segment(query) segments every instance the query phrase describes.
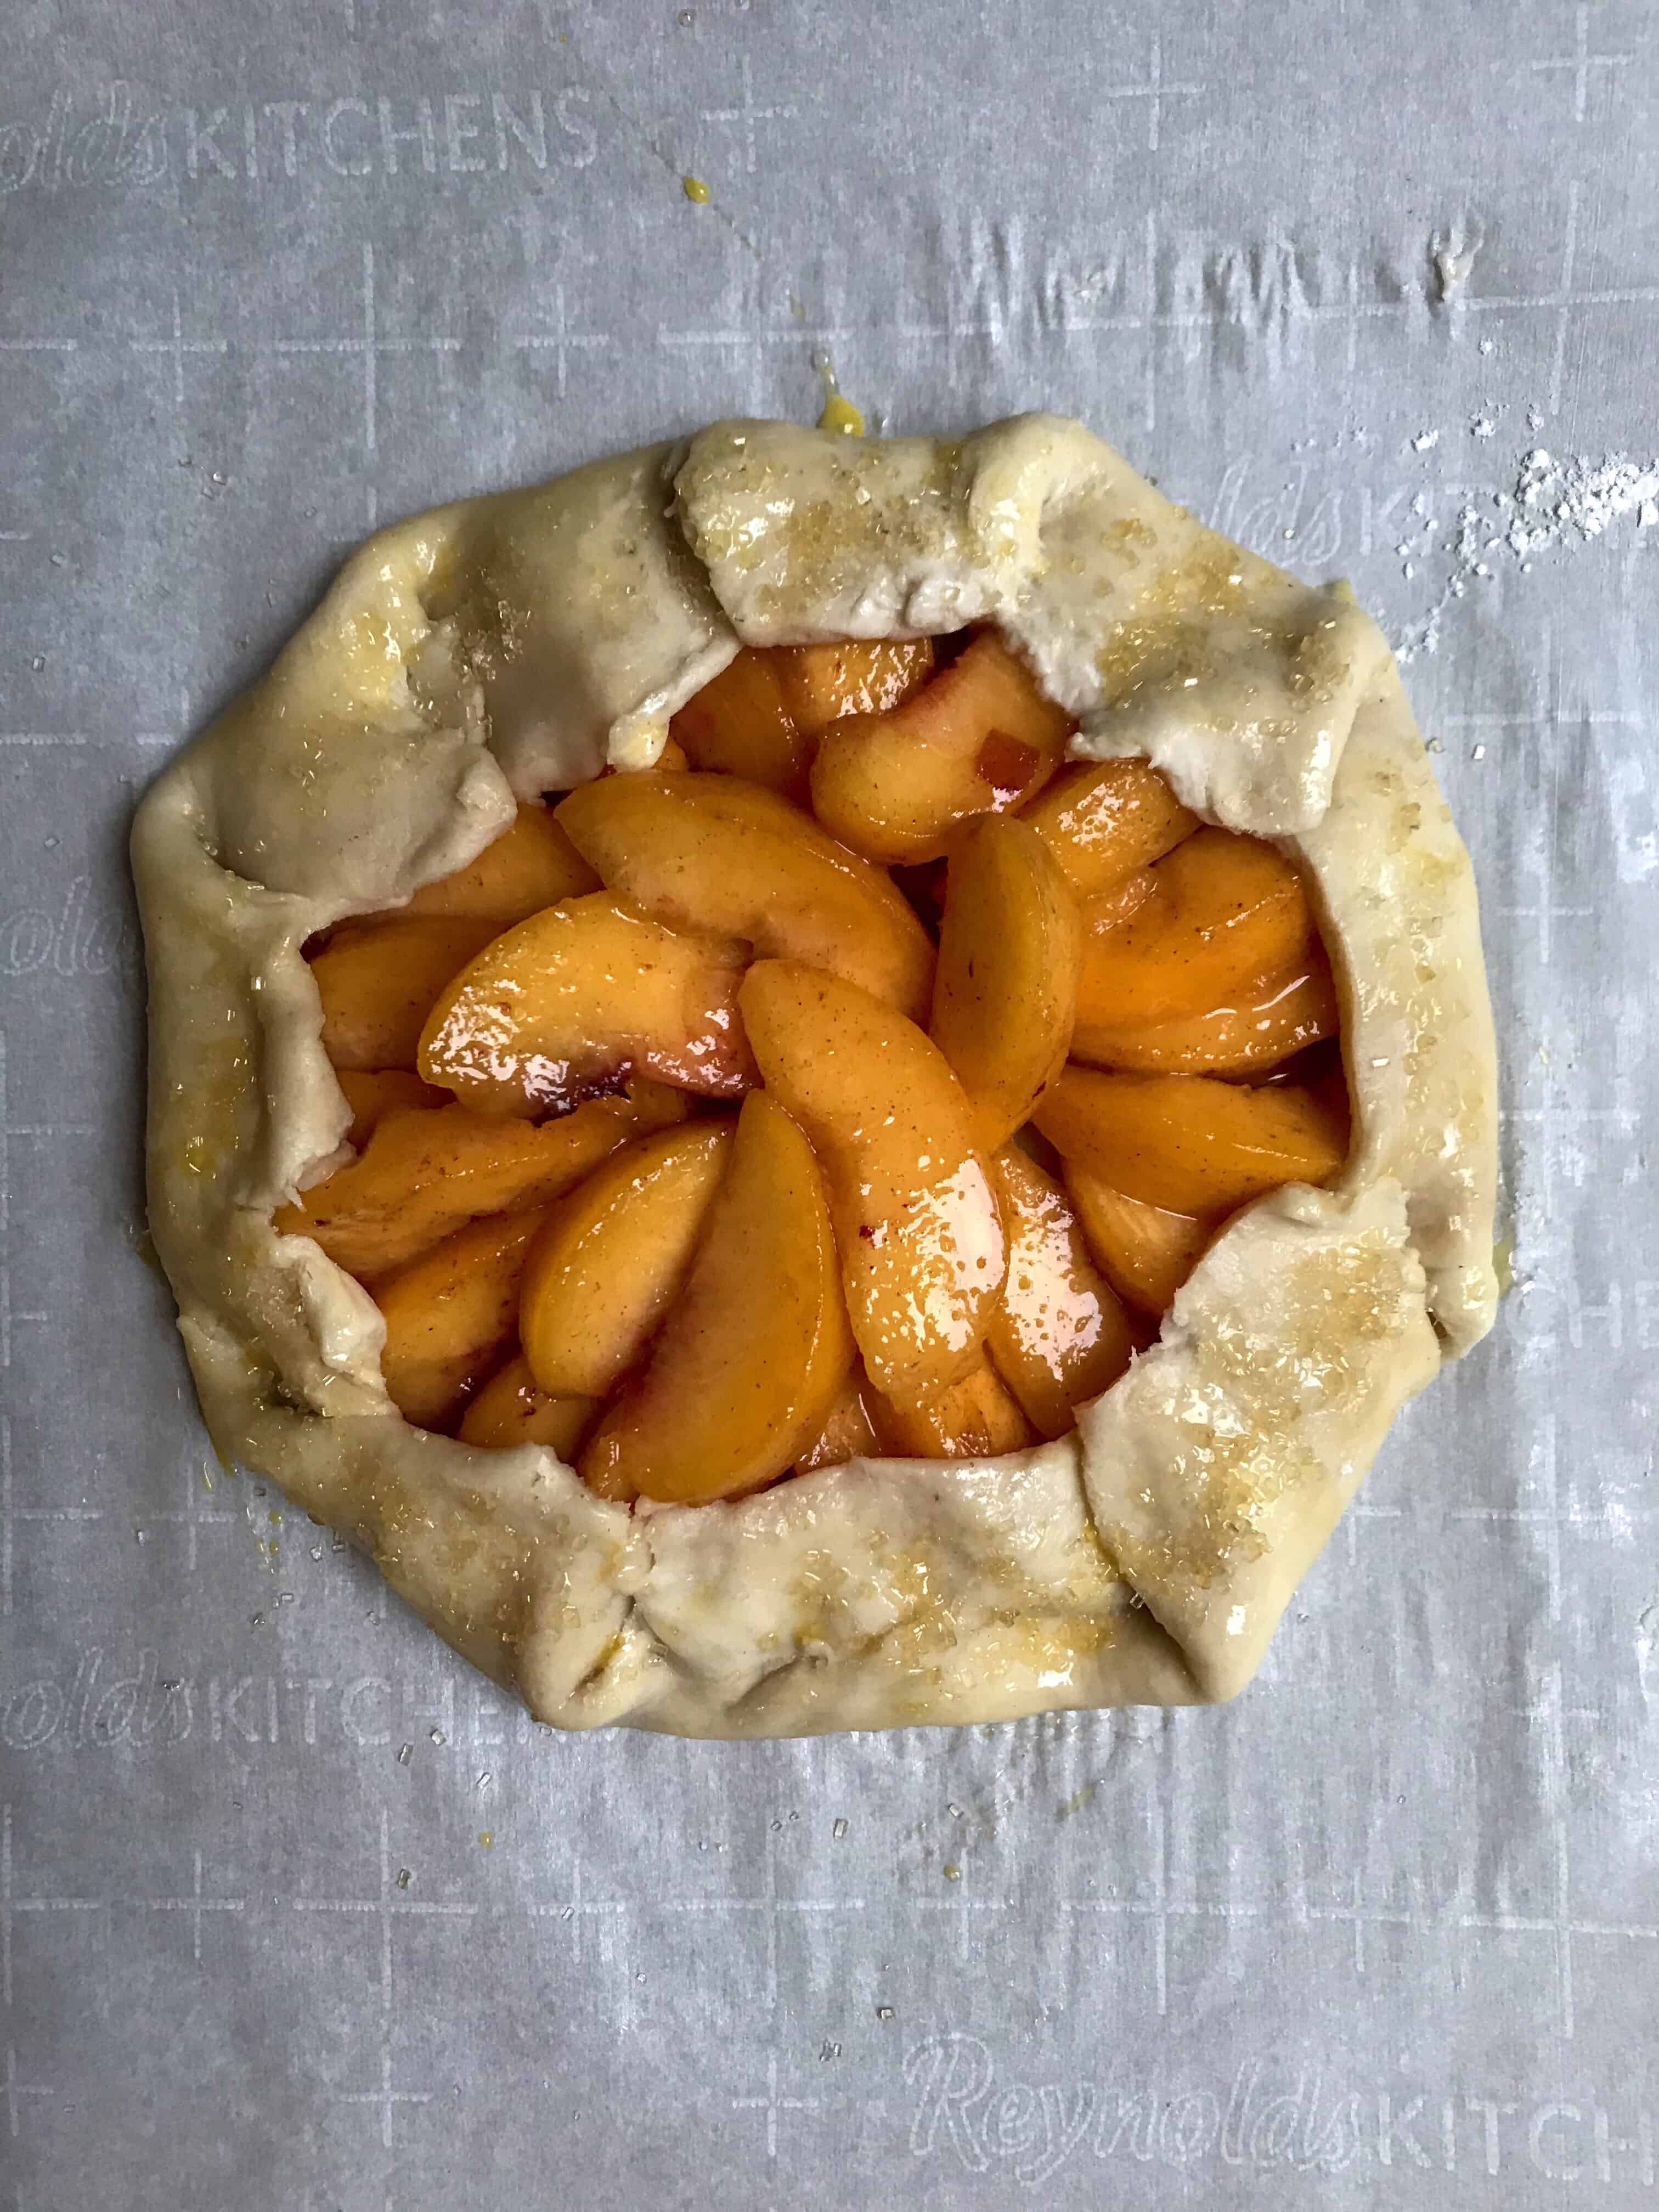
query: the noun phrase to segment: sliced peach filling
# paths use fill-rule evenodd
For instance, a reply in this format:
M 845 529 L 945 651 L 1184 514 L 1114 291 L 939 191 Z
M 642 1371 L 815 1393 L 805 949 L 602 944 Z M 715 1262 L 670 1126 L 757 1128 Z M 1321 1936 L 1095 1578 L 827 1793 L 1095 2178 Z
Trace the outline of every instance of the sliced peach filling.
M 941 641 L 844 641 L 744 651 L 676 717 L 663 759 L 531 805 L 473 861 L 392 912 L 343 921 L 312 953 L 325 1048 L 346 1097 L 355 1156 L 275 1217 L 362 1281 L 385 1317 L 384 1382 L 406 1419 L 480 1448 L 549 1447 L 607 1498 L 705 1504 L 864 1458 L 993 1456 L 1060 1438 L 1129 1366 L 1231 1214 L 1285 1183 L 1329 1182 L 1349 1147 L 1337 986 L 1302 876 L 1274 846 L 1203 823 L 1146 761 L 1066 762 L 1073 726 L 1006 641 L 988 630 Z
M 417 1046 L 419 1073 L 481 1113 L 519 1116 L 566 1113 L 586 1099 L 612 1092 L 629 1074 L 644 1073 L 680 1090 L 715 1097 L 738 1097 L 754 1085 L 753 1065 L 735 1009 L 746 955 L 738 941 L 666 928 L 635 907 L 600 892 L 559 902 L 496 937 L 443 988 L 428 1015 Z

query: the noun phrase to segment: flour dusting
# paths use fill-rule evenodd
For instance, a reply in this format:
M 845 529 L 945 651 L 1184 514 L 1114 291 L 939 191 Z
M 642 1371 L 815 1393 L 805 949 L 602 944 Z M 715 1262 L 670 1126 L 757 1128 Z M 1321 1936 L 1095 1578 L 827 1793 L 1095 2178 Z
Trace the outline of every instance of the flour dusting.
M 1659 522 L 1659 459 L 1640 463 L 1621 453 L 1595 463 L 1581 458 L 1559 460 L 1540 447 L 1523 457 L 1510 504 L 1511 511 L 1504 537 L 1510 550 L 1522 558 L 1577 540 L 1592 541 L 1634 511 L 1640 528 Z
M 1538 557 L 1590 543 L 1633 514 L 1639 529 L 1659 526 L 1659 459 L 1640 461 L 1621 453 L 1600 459 L 1558 457 L 1536 447 L 1520 457 L 1512 489 L 1496 489 L 1484 506 L 1465 502 L 1443 535 L 1422 495 L 1414 501 L 1412 514 L 1418 526 L 1395 546 L 1408 580 L 1431 554 L 1449 559 L 1449 572 L 1432 605 L 1405 631 L 1395 647 L 1402 665 L 1437 649 L 1445 614 L 1475 584 L 1494 574 L 1494 560 L 1510 556 L 1526 574 Z M 1492 434 L 1486 417 L 1470 426 L 1475 437 Z

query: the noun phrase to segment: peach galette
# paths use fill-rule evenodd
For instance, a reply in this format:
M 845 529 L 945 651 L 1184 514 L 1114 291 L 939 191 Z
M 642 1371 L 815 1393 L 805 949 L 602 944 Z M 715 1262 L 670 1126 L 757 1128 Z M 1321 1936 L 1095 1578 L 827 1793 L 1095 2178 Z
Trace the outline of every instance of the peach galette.
M 151 1212 L 215 1443 L 354 1537 L 456 1646 L 552 1720 L 744 1735 L 1231 1694 L 1403 1401 L 1491 1320 L 1492 1047 L 1470 876 L 1380 636 L 1344 591 L 1307 588 L 1193 522 L 1077 426 L 1033 416 L 955 442 L 851 441 L 750 423 L 417 520 L 366 546 L 273 670 L 161 780 L 134 836 L 152 973 Z
M 745 1495 L 789 1473 L 883 1453 L 957 1460 L 1062 1437 L 1146 1344 L 1203 1249 L 1237 1208 L 1286 1183 L 1325 1183 L 1346 1158 L 1349 1120 L 1334 984 L 1302 873 L 1269 842 L 1204 824 L 1143 760 L 1065 764 L 1073 726 L 995 635 L 744 651 L 675 717 L 666 763 L 610 772 L 544 805 L 531 801 L 471 865 L 424 887 L 407 908 L 343 922 L 311 955 L 326 1049 L 353 1109 L 356 1155 L 276 1216 L 362 1282 L 384 1316 L 386 1388 L 407 1420 L 485 1446 L 552 1441 L 600 1496 L 694 1503 Z

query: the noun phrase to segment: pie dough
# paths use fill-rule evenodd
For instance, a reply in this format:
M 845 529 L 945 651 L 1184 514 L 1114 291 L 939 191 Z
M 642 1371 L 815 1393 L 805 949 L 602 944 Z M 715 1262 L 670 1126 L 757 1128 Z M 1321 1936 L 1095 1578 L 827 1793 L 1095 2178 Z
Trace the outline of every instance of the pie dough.
M 1249 1680 L 1289 1596 L 1352 1495 L 1395 1412 L 1492 1322 L 1495 1059 L 1471 873 L 1381 633 L 1343 587 L 1309 587 L 1206 530 L 1078 424 L 1029 415 L 951 441 L 852 440 L 775 422 L 728 422 L 525 489 L 449 506 L 382 532 L 359 550 L 268 673 L 164 772 L 140 809 L 132 848 L 150 969 L 149 1168 L 151 1218 L 214 1444 L 362 1547 L 422 1617 L 545 1723 L 735 1737 L 1007 1718 L 1042 1710 L 1225 1699 Z M 386 908 L 475 857 L 528 798 L 658 756 L 672 713 L 746 645 L 935 634 L 993 623 L 1079 722 L 1074 756 L 1146 755 L 1207 821 L 1276 841 L 1310 876 L 1340 988 L 1356 1141 L 1334 1188 L 1285 1188 L 1238 1216 L 1179 1293 L 1158 1342 L 1061 1441 L 990 1462 L 854 1462 L 731 1504 L 627 1509 L 598 1498 L 544 1447 L 477 1449 L 410 1426 L 389 1403 L 379 1371 L 382 1322 L 366 1292 L 306 1238 L 276 1234 L 271 1212 L 342 1162 L 349 1113 L 319 1043 L 320 1002 L 301 948 L 340 918 Z

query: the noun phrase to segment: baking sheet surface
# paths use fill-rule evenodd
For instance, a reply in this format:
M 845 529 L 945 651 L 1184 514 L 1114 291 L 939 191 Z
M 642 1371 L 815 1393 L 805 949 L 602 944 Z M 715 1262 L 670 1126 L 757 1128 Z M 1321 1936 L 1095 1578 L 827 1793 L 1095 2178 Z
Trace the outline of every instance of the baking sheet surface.
M 1519 2209 L 1655 2201 L 1659 1556 L 1652 1469 L 1659 1228 L 1652 1179 L 1659 510 L 1659 25 L 1641 4 L 1127 6 L 625 5 L 13 0 L 0 78 L 0 2202 L 31 2212 L 109 2207 L 406 2212 L 538 2205 L 1245 2204 Z M 137 1172 L 143 979 L 123 847 L 134 798 L 172 748 L 264 664 L 350 544 L 380 519 L 741 411 L 813 416 L 819 355 L 884 429 L 953 428 L 1034 404 L 1079 414 L 1200 513 L 1310 575 L 1345 574 L 1387 623 L 1480 872 L 1505 1076 L 1504 1218 L 1516 1279 L 1494 1338 L 1413 1410 L 1288 1616 L 1263 1679 L 1233 1708 L 738 1747 L 536 1732 L 384 1596 L 367 1570 L 249 1480 L 212 1480 L 164 1291 L 143 1261 Z

